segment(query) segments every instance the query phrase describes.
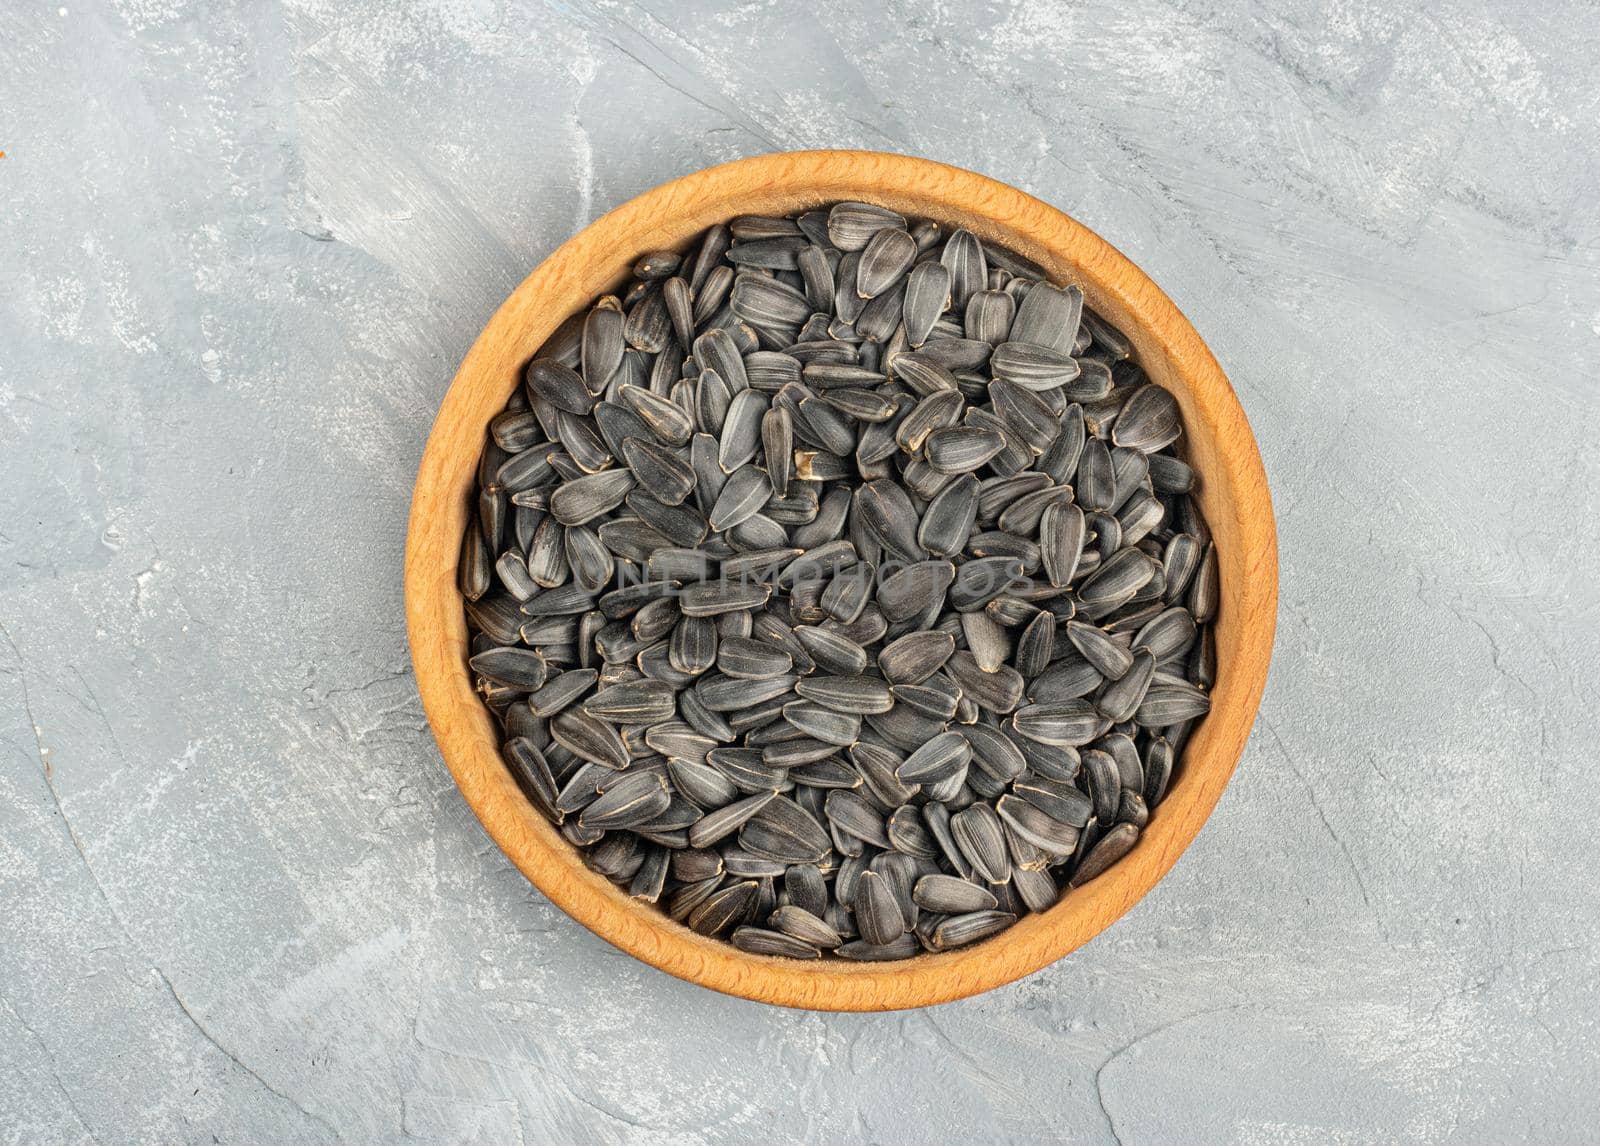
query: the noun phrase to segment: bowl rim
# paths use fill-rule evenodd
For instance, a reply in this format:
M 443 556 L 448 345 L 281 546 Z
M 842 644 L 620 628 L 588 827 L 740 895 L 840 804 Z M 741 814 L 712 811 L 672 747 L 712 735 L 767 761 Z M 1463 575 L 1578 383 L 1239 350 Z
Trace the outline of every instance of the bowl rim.
M 970 171 L 915 157 L 856 150 L 772 153 L 707 168 L 654 187 L 600 217 L 554 250 L 506 299 L 475 339 L 443 399 L 421 459 L 409 519 L 404 578 L 408 631 L 419 692 L 440 751 L 463 796 L 496 844 L 546 897 L 606 941 L 668 974 L 732 995 L 784 1006 L 835 1011 L 876 1011 L 945 1003 L 1010 983 L 1074 951 L 1123 915 L 1164 877 L 1209 817 L 1237 765 L 1264 691 L 1275 629 L 1278 574 L 1275 525 L 1262 460 L 1237 397 L 1206 345 L 1173 303 L 1133 262 L 1074 218 L 1020 190 Z M 680 247 L 710 224 L 741 214 L 797 209 L 843 199 L 874 202 L 946 224 L 959 223 L 1040 263 L 1057 282 L 1066 277 L 1083 287 L 1088 302 L 1127 332 L 1146 371 L 1179 396 L 1188 441 L 1207 484 L 1199 497 L 1217 545 L 1223 595 L 1217 626 L 1219 669 L 1212 710 L 1189 741 L 1172 787 L 1131 852 L 1102 876 L 1064 896 L 1056 906 L 970 948 L 891 963 L 807 962 L 752 955 L 695 933 L 586 868 L 573 848 L 529 803 L 501 760 L 495 724 L 474 690 L 465 662 L 468 638 L 455 574 L 485 427 L 520 381 L 520 368 L 562 320 L 615 285 L 640 254 L 663 247 Z

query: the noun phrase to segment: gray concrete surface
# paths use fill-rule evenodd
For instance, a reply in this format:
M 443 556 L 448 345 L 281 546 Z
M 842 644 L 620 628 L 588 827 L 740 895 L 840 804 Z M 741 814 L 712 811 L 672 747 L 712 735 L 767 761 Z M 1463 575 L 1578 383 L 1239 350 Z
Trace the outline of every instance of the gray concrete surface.
M 1225 1141 L 1250 1143 L 1592 1141 L 1600 1103 L 1596 882 L 1600 310 L 1600 13 L 1590 4 L 1319 2 L 654 3 L 19 1 L 0 9 L 0 840 L 0 1141 L 194 1142 Z M 936 1010 L 867 1018 L 788 1013 L 704 993 L 619 955 L 540 899 L 492 846 L 453 788 L 419 712 L 402 629 L 399 571 L 410 483 L 434 409 L 474 333 L 517 280 L 578 226 L 662 179 L 744 154 L 816 145 L 908 150 L 980 170 L 1055 202 L 1122 247 L 1174 296 L 1229 369 L 1264 449 L 1278 505 L 1284 578 L 1278 654 L 1259 726 L 1218 814 L 1170 878 L 1122 922 L 1078 954 L 1011 988 Z

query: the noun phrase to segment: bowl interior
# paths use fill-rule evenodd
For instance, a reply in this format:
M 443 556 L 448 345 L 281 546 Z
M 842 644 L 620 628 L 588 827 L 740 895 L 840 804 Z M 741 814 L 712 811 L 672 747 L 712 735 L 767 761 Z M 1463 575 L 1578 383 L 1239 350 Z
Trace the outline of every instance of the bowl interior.
M 441 407 L 419 471 L 407 551 L 407 612 L 419 689 L 442 752 L 467 800 L 499 846 L 550 899 L 608 941 L 669 973 L 725 992 L 783 1005 L 839 1010 L 878 1010 L 943 1002 L 998 986 L 1044 966 L 1086 942 L 1127 910 L 1164 875 L 1209 815 L 1238 761 L 1264 687 L 1276 611 L 1276 552 L 1272 515 L 1259 455 L 1236 397 L 1203 342 L 1163 293 L 1120 253 L 1058 210 L 1001 183 L 925 160 L 857 152 L 810 152 L 763 156 L 696 173 L 653 190 L 606 215 L 559 248 L 502 304 L 467 356 Z M 963 226 L 1040 264 L 1054 282 L 1079 284 L 1089 305 L 1127 334 L 1146 373 L 1177 396 L 1185 418 L 1183 450 L 1201 479 L 1197 497 L 1217 546 L 1223 598 L 1216 618 L 1217 678 L 1212 711 L 1189 739 L 1169 790 L 1132 852 L 1100 878 L 1067 894 L 1055 907 L 970 948 L 893 963 L 804 962 L 749 955 L 678 925 L 586 868 L 578 852 L 527 802 L 499 757 L 497 728 L 473 690 L 465 662 L 469 640 L 455 576 L 460 540 L 469 518 L 476 466 L 488 423 L 519 383 L 521 368 L 566 317 L 624 283 L 635 260 L 653 250 L 683 250 L 708 226 L 741 214 L 783 214 L 845 199 L 868 201 L 949 226 Z

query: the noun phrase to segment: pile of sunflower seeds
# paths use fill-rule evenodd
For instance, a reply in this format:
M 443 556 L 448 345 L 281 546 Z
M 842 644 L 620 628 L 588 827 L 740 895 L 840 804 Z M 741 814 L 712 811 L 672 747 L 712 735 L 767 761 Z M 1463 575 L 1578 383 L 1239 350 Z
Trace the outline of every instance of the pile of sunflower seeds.
M 664 251 L 639 260 L 630 286 L 566 322 L 526 367 L 525 383 L 491 425 L 459 571 L 472 637 L 470 671 L 504 731 L 504 758 L 529 799 L 604 876 L 698 932 L 764 955 L 892 960 L 984 940 L 1103 872 L 1135 846 L 1214 683 L 1218 564 L 1191 493 L 1195 475 L 1173 450 L 1183 428 L 1175 398 L 1143 375 L 1127 338 L 1027 261 L 966 232 L 848 201 L 790 218 L 742 217 L 710 229 L 687 257 Z

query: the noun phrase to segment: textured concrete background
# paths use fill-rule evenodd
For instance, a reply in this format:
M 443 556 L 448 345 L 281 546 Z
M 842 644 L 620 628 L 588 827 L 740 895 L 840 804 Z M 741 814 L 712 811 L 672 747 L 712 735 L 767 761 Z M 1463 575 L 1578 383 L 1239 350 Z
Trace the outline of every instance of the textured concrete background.
M 1591 1139 L 1599 1107 L 1596 682 L 1600 669 L 1600 160 L 1600 12 L 1587 3 L 1198 2 L 716 4 L 122 0 L 12 0 L 0 8 L 0 845 L 0 1140 L 21 1142 L 578 1141 L 1463 1141 Z M 495 850 L 459 798 L 424 725 L 408 666 L 398 579 L 410 485 L 432 414 L 469 342 L 504 294 L 557 243 L 602 211 L 667 178 L 744 154 L 814 145 L 909 150 L 1006 179 L 1077 215 L 1141 263 L 1187 312 L 1231 374 L 1263 446 L 1278 505 L 1284 580 L 1277 659 L 1259 725 L 1219 812 L 1171 877 L 1123 921 L 1075 956 L 1006 990 L 930 1011 L 867 1018 L 786 1013 L 693 989 L 618 954 L 545 903 Z

